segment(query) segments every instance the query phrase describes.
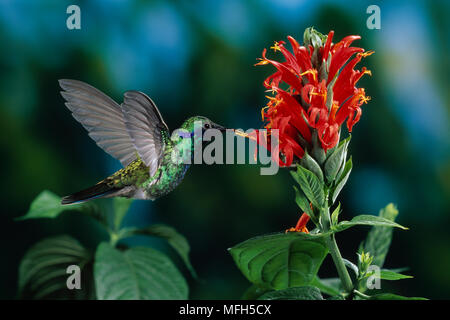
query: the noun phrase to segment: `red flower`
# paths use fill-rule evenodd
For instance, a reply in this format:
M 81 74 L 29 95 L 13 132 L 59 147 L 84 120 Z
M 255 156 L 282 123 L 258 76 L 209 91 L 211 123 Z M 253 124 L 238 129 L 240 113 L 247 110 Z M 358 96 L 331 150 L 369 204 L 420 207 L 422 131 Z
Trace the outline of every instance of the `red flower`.
M 287 229 L 286 232 L 298 232 L 309 233 L 309 231 L 306 226 L 310 219 L 309 215 L 307 213 L 303 213 L 299 219 L 295 227 Z
M 262 119 L 266 122 L 265 129 L 279 129 L 279 150 L 284 156 L 284 161 L 279 160 L 281 166 L 290 166 L 294 157 L 302 158 L 306 147 L 311 143 L 312 135 L 316 131 L 322 147 L 325 152 L 338 144 L 341 125 L 347 120 L 347 128 L 351 133 L 353 125 L 359 121 L 361 114 L 361 105 L 369 100 L 363 88 L 357 88 L 356 84 L 363 75 L 372 73 L 364 67 L 360 70 L 355 70 L 355 65 L 364 57 L 371 55 L 374 51 L 364 52 L 364 48 L 351 47 L 351 42 L 361 38 L 357 36 L 349 36 L 334 45 L 331 41 L 335 32 L 331 31 L 323 42 L 318 45 L 316 40 L 314 48 L 311 44 L 301 47 L 294 38 L 288 36 L 288 40 L 292 48 L 292 52 L 285 48 L 285 42 L 276 42 L 271 49 L 281 52 L 285 59 L 284 63 L 266 58 L 267 51 L 265 48 L 257 65 L 272 64 L 277 70 L 264 81 L 264 86 L 273 93 L 275 97 L 268 97 L 269 101 L 266 107 L 262 108 Z M 266 140 L 260 143 L 266 146 L 270 145 L 270 134 Z M 317 37 L 318 33 L 313 30 L 309 31 Z

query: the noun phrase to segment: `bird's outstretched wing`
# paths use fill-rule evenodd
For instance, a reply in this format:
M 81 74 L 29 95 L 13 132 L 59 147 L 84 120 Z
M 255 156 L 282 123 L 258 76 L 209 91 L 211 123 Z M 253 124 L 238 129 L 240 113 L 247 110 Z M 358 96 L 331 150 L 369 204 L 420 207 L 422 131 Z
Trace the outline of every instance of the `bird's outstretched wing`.
M 83 125 L 88 132 L 90 137 L 96 142 L 99 147 L 112 156 L 120 161 L 124 167 L 136 159 L 136 148 L 127 130 L 123 113 L 121 107 L 109 97 L 97 89 L 83 82 L 75 80 L 61 79 L 59 83 L 62 89 L 61 94 L 67 102 L 65 104 L 70 110 L 74 118 Z
M 150 176 L 155 174 L 161 162 L 165 146 L 164 139 L 168 138 L 169 130 L 154 102 L 148 96 L 141 92 L 135 91 L 127 91 L 124 95 L 124 101 L 122 105 L 122 109 L 125 120 L 126 127 L 140 157 L 149 168 Z

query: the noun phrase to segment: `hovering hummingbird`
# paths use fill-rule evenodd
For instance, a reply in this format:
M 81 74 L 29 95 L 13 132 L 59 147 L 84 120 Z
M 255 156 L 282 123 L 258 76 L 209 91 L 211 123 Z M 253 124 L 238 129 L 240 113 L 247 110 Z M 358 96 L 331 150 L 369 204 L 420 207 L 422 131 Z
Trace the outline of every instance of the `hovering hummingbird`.
M 121 162 L 124 168 L 118 171 L 91 187 L 62 198 L 61 204 L 77 203 L 99 198 L 122 197 L 153 200 L 167 194 L 177 187 L 182 180 L 189 166 L 190 161 L 174 161 L 173 155 L 174 149 L 180 158 L 193 156 L 194 136 L 194 124 L 200 124 L 202 132 L 211 128 L 224 131 L 225 128 L 202 116 L 194 116 L 184 121 L 180 128 L 175 130 L 176 134 L 170 135 L 169 130 L 154 102 L 144 93 L 137 91 L 125 91 L 123 104 L 119 105 L 109 97 L 97 89 L 81 81 L 61 79 L 59 83 L 62 89 L 61 94 L 66 101 L 65 105 L 69 108 L 74 118 L 83 125 L 92 139 L 106 152 Z

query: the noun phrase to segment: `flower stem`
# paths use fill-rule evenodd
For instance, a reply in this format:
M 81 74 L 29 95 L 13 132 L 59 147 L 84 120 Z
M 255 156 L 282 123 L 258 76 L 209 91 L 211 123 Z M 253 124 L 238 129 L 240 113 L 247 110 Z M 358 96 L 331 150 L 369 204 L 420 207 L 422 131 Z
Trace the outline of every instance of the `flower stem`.
M 338 247 L 335 239 L 335 235 L 332 234 L 326 237 L 326 242 L 339 276 L 345 291 L 349 294 L 353 291 L 353 284 L 345 264 Z M 321 212 L 322 223 L 321 224 L 323 232 L 328 232 L 330 229 L 330 219 L 329 208 L 327 208 Z
M 363 293 L 357 290 L 354 290 L 354 293 L 358 296 L 362 298 L 367 300 L 371 298 L 370 296 L 366 295 Z
M 339 277 L 346 292 L 348 293 L 352 292 L 353 288 L 352 280 L 351 279 L 342 257 L 336 242 L 334 234 L 328 236 L 326 240 L 331 255 L 334 263 L 336 267 Z

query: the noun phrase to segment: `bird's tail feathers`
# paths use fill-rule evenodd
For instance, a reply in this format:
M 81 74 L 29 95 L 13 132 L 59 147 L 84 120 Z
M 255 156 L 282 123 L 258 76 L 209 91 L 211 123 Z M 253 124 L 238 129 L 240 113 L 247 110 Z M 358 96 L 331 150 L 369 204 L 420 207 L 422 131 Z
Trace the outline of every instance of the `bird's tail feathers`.
M 109 196 L 120 189 L 109 186 L 105 181 L 102 181 L 97 184 L 93 186 L 65 197 L 61 198 L 61 205 L 81 203 L 87 201 L 99 198 L 103 198 Z

